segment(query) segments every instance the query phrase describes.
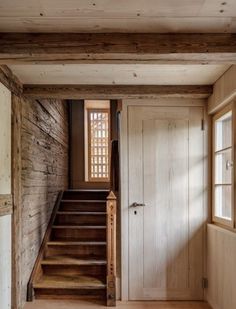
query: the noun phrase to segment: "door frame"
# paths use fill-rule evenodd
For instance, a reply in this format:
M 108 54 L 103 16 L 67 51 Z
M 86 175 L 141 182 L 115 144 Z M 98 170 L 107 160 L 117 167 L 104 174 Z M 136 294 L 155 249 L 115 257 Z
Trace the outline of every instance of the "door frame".
M 211 198 L 210 190 L 206 190 L 211 187 L 210 179 L 211 171 L 210 157 L 209 128 L 210 119 L 207 113 L 207 99 L 194 99 L 172 98 L 161 98 L 157 99 L 128 99 L 122 101 L 122 108 L 120 122 L 120 171 L 121 197 L 120 201 L 121 213 L 121 292 L 121 301 L 129 301 L 129 218 L 126 205 L 128 205 L 128 126 L 128 106 L 141 106 L 172 107 L 181 107 L 185 106 L 187 107 L 200 106 L 204 108 L 203 123 L 203 135 L 204 143 L 203 147 L 204 157 L 204 199 L 204 221 L 205 221 L 203 241 L 204 250 L 203 263 L 203 276 L 207 277 L 206 260 L 206 231 L 207 223 L 210 222 L 210 212 L 209 210 Z M 207 296 L 204 290 L 204 299 Z

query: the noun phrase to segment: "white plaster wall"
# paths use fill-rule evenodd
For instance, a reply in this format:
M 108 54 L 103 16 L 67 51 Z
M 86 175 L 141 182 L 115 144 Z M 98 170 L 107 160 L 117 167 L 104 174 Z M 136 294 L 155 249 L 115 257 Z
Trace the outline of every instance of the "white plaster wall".
M 0 194 L 11 194 L 11 93 L 5 86 L 0 83 Z M 0 216 L 0 309 L 11 309 L 11 241 L 11 215 L 7 215 L 5 216 Z
M 8 216 L 4 216 L 0 217 L 0 308 L 3 309 L 10 309 L 11 307 L 11 215 L 6 215 Z

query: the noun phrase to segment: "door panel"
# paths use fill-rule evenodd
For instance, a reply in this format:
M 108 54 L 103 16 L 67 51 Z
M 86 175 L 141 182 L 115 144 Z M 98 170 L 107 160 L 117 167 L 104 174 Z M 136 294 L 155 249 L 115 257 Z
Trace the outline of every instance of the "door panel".
M 128 122 L 129 134 L 128 138 L 129 160 L 129 205 L 135 202 L 145 204 L 145 206 L 135 207 L 129 207 L 129 296 L 131 300 L 146 299 L 202 299 L 203 293 L 201 285 L 203 266 L 203 152 L 203 134 L 201 128 L 201 122 L 203 111 L 201 107 L 151 107 L 129 106 L 128 111 Z

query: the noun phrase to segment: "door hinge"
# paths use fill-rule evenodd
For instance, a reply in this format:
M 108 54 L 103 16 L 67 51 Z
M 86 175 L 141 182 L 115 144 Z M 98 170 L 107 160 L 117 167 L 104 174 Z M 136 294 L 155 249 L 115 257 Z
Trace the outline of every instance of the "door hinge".
M 207 289 L 208 287 L 208 279 L 206 278 L 202 278 L 202 287 L 203 289 Z
M 205 129 L 205 122 L 203 118 L 201 121 L 201 130 L 204 131 Z

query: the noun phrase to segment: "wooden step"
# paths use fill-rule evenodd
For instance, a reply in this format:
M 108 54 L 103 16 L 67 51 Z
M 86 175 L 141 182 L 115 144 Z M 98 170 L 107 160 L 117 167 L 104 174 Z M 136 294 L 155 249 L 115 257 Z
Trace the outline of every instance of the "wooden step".
M 44 299 L 53 300 L 51 299 L 60 300 L 88 300 L 90 301 L 94 299 L 97 303 L 98 300 L 103 301 L 105 306 L 106 293 L 106 289 L 68 289 L 58 288 L 54 289 L 50 288 L 34 288 L 35 294 L 34 292 L 36 300 L 37 299 Z
M 106 243 L 105 241 L 101 242 L 83 241 L 51 241 L 47 243 L 47 247 L 45 255 L 45 257 L 49 257 L 61 255 L 72 256 L 74 256 L 78 258 L 95 259 L 106 259 Z
M 70 241 L 105 241 L 106 239 L 106 226 L 86 226 L 88 225 L 82 226 L 72 226 L 68 225 L 64 226 L 59 225 L 55 225 L 52 229 L 51 236 L 51 240 L 56 240 L 61 241 L 65 240 Z
M 59 255 L 57 256 L 53 256 L 45 258 L 41 263 L 43 265 L 85 265 L 105 265 L 107 264 L 106 260 L 98 259 L 80 259 L 75 256 Z
M 102 241 L 101 242 L 97 241 L 50 241 L 46 244 L 49 246 L 94 246 L 94 245 L 98 246 L 102 246 L 106 245 L 106 242 Z
M 88 203 L 86 204 L 91 203 L 91 204 L 93 203 L 97 203 L 101 204 L 106 203 L 106 200 L 98 200 L 82 199 L 64 199 L 60 202 L 63 203 Z
M 55 225 L 51 228 L 56 229 L 106 229 L 106 226 L 101 226 L 85 225 Z
M 106 201 L 102 200 L 62 200 L 60 206 L 59 211 L 69 211 L 88 212 L 106 212 Z
M 57 214 L 54 224 L 55 225 L 91 225 L 95 226 L 99 225 L 106 225 L 106 213 L 102 212 L 84 212 L 64 211 L 59 211 Z
M 102 289 L 106 288 L 106 286 L 105 282 L 100 279 L 94 277 L 86 276 L 58 276 L 60 275 L 54 276 L 56 275 L 52 276 L 43 275 L 39 281 L 33 284 L 34 288 L 38 289 L 42 288 L 53 289 L 62 289 L 60 288 L 67 289 Z
M 58 211 L 57 214 L 60 215 L 79 215 L 94 216 L 102 216 L 106 215 L 106 212 L 86 212 L 70 211 Z
M 105 259 L 82 259 L 75 256 L 58 255 L 56 256 L 46 257 L 41 263 L 43 274 L 52 276 L 56 275 L 69 276 L 93 276 L 103 278 L 105 281 L 106 273 L 106 264 L 107 264 Z
M 108 190 L 66 190 L 63 195 L 63 199 L 68 199 L 75 200 L 82 199 L 101 200 L 106 200 L 107 196 L 108 196 L 109 192 Z
M 59 275 L 64 276 L 72 276 L 70 277 L 79 276 L 91 276 L 103 278 L 105 281 L 106 275 L 106 265 L 63 265 L 51 264 L 49 265 L 42 265 L 42 270 L 45 275 L 51 276 L 55 276 Z

